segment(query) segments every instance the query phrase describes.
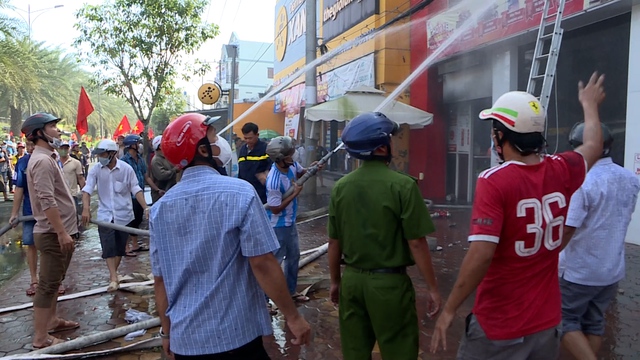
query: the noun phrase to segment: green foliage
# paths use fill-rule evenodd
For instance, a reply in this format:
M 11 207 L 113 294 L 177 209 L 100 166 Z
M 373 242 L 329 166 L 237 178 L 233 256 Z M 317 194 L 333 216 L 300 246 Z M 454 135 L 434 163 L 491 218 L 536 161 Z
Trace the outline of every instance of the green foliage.
M 185 64 L 184 57 L 194 52 L 206 41 L 215 37 L 218 33 L 218 26 L 204 23 L 200 17 L 209 2 L 205 0 L 109 0 L 101 5 L 84 5 L 76 14 L 78 21 L 75 26 L 81 35 L 74 43 L 87 63 L 98 70 L 96 77 L 98 83 L 108 94 L 123 96 L 132 107 L 137 117 L 147 126 L 154 110 L 170 97 L 176 80 Z
M 160 135 L 172 120 L 177 116 L 183 113 L 187 105 L 187 102 L 180 89 L 174 89 L 167 97 L 162 105 L 155 109 L 152 115 L 150 123 L 156 135 Z
M 8 37 L 13 37 L 21 35 L 25 32 L 25 26 L 22 22 L 15 18 L 13 18 L 4 13 L 0 13 L 0 39 L 4 39 Z M 9 4 L 9 0 L 0 0 L 0 10 L 14 10 L 15 8 Z

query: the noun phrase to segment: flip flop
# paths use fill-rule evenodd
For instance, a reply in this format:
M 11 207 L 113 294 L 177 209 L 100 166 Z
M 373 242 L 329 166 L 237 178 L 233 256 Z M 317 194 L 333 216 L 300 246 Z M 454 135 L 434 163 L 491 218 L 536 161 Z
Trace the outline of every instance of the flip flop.
M 52 336 L 48 337 L 43 346 L 37 346 L 33 344 L 32 345 L 33 349 L 41 349 L 62 343 L 66 342 L 65 341 L 61 339 Z
M 55 328 L 51 329 L 48 330 L 49 335 L 50 334 L 63 331 L 72 330 L 80 327 L 80 324 L 76 322 L 67 320 L 60 318 L 58 320 L 58 324 Z
M 130 251 L 125 253 L 125 257 L 137 257 L 137 254 L 134 252 Z
M 267 304 L 267 308 L 270 315 L 273 316 L 278 314 L 277 308 L 274 308 L 272 304 L 268 302 Z
M 302 302 L 306 302 L 310 300 L 310 298 L 300 293 L 296 293 L 292 295 L 292 299 L 295 301 Z
M 32 283 L 31 283 L 29 288 L 26 291 L 26 295 L 29 296 L 33 296 L 36 294 L 38 282 L 34 282 Z
M 135 252 L 140 252 L 149 251 L 149 249 L 143 246 L 141 246 L 138 248 L 130 251 Z

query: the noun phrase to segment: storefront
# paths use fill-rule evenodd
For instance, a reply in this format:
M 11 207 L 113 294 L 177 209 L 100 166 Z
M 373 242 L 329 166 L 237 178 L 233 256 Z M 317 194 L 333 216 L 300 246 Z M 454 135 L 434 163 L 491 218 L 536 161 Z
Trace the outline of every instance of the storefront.
M 350 42 L 354 43 L 317 69 L 317 103 L 321 103 L 339 98 L 348 90 L 363 86 L 374 87 L 390 93 L 410 72 L 409 34 L 408 29 L 378 36 L 374 39 L 363 37 L 410 7 L 406 0 L 368 0 L 354 1 L 330 0 L 318 0 L 318 38 L 324 49 L 331 50 Z M 276 86 L 305 65 L 304 35 L 307 29 L 299 27 L 294 30 L 289 30 L 298 22 L 287 20 L 304 15 L 305 2 L 297 0 L 280 0 L 276 6 L 276 31 L 279 35 L 276 39 L 276 53 L 274 82 Z M 300 77 L 276 97 L 274 112 L 285 113 L 285 134 L 300 139 L 305 137 L 305 132 L 313 131 L 319 145 L 329 150 L 333 149 L 339 142 L 344 123 L 327 119 L 305 129 L 304 119 L 305 95 L 304 77 Z M 345 152 L 341 151 L 330 161 L 329 170 L 340 172 L 349 172 L 354 166 Z M 408 159 L 395 163 L 401 169 L 408 170 Z M 403 142 L 399 151 L 408 152 L 408 135 L 407 141 Z M 408 102 L 408 96 L 404 101 Z
M 410 149 L 411 157 L 410 174 L 420 178 L 422 174 L 431 174 L 419 183 L 424 196 L 441 203 L 468 204 L 472 203 L 475 180 L 480 172 L 497 162 L 491 151 L 491 128 L 489 123 L 478 120 L 478 113 L 507 91 L 526 89 L 543 1 L 533 0 L 521 0 L 498 5 L 492 15 L 482 19 L 477 27 L 465 33 L 411 88 L 411 104 L 434 114 L 434 124 L 428 128 L 412 131 Z M 564 34 L 553 92 L 547 113 L 548 123 L 547 139 L 549 154 L 569 150 L 567 138 L 573 124 L 582 120 L 582 111 L 577 98 L 577 84 L 579 80 L 587 80 L 594 69 L 607 74 L 607 100 L 601 109 L 602 120 L 612 128 L 615 136 L 613 158 L 618 164 L 624 165 L 627 121 L 627 84 L 629 80 L 629 47 L 631 20 L 630 3 L 622 1 L 600 2 L 568 0 L 565 6 Z M 416 22 L 411 34 L 412 68 L 416 67 L 446 39 L 461 23 L 450 22 L 463 16 L 466 10 L 457 8 L 457 17 L 453 15 L 446 1 L 436 1 L 413 19 L 426 17 L 426 21 Z

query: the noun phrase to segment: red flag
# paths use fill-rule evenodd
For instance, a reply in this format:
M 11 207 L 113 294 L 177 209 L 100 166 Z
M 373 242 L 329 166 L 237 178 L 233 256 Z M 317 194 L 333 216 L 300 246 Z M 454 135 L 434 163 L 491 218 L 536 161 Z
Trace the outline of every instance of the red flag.
M 153 139 L 154 138 L 154 134 L 152 128 L 149 128 L 148 135 L 149 139 Z
M 123 135 L 128 133 L 131 129 L 129 121 L 126 115 L 124 115 L 120 123 L 116 129 L 113 135 L 114 138 L 118 137 L 119 135 Z
M 131 132 L 134 134 L 139 134 L 144 131 L 144 124 L 138 119 L 136 124 L 132 130 Z
M 87 117 L 95 110 L 83 86 L 81 88 L 79 100 L 78 107 L 76 128 L 79 134 L 83 135 L 88 132 L 88 128 Z

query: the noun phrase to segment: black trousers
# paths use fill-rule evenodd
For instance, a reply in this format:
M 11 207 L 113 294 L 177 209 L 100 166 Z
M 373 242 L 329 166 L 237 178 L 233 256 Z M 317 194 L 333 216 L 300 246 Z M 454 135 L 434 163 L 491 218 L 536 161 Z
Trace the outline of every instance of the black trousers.
M 134 197 L 133 201 L 133 205 L 134 219 L 126 226 L 134 228 L 139 228 L 140 224 L 142 223 L 144 214 L 144 210 L 140 204 L 138 202 Z M 129 234 L 132 236 L 137 236 L 137 234 Z
M 256 339 L 236 349 L 221 353 L 201 355 L 189 356 L 174 354 L 176 360 L 270 360 L 270 359 L 263 345 L 262 337 L 257 337 Z

